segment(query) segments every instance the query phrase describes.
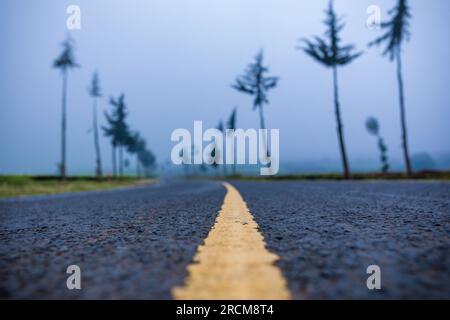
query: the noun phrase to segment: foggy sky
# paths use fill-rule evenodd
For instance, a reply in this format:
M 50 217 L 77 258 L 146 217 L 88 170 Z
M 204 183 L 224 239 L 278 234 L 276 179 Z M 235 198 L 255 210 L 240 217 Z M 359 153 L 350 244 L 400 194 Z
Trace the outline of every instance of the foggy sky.
M 140 131 L 161 163 L 169 159 L 171 147 L 170 134 L 176 128 L 192 128 L 194 120 L 203 120 L 205 127 L 215 127 L 220 119 L 226 120 L 234 106 L 238 106 L 238 128 L 258 128 L 258 114 L 251 109 L 252 98 L 230 88 L 231 84 L 253 58 L 260 48 L 264 48 L 266 61 L 272 74 L 280 77 L 279 86 L 269 93 L 270 104 L 264 110 L 268 128 L 280 128 L 280 150 L 281 164 L 289 162 L 310 162 L 326 159 L 339 165 L 339 153 L 333 109 L 331 71 L 313 61 L 301 51 L 295 50 L 297 39 L 323 33 L 324 10 L 328 0 L 303 1 L 293 0 L 167 0 L 97 1 L 1 0 L 0 5 L 0 35 L 2 43 L 0 51 L 0 144 L 1 148 L 0 173 L 55 173 L 60 157 L 61 73 L 50 66 L 61 50 L 60 44 L 66 36 L 66 8 L 70 3 L 81 6 L 82 29 L 69 32 L 76 42 L 76 57 L 82 68 L 70 72 L 68 98 L 68 173 L 92 173 L 94 168 L 94 149 L 91 128 L 92 103 L 87 91 L 93 71 L 98 71 L 105 98 L 100 101 L 99 111 L 109 110 L 108 97 L 124 92 L 130 114 L 129 121 L 132 128 Z M 353 63 L 339 70 L 340 94 L 345 137 L 351 165 L 372 158 L 377 169 L 379 156 L 375 139 L 366 132 L 364 121 L 369 116 L 378 117 L 391 160 L 402 162 L 398 93 L 394 63 L 381 56 L 381 49 L 367 49 L 367 43 L 382 33 L 365 28 L 366 9 L 369 4 L 380 5 L 384 17 L 396 0 L 335 0 L 337 12 L 345 16 L 344 43 L 352 42 L 366 53 Z M 413 18 L 411 26 L 412 39 L 404 48 L 403 59 L 407 117 L 411 153 L 427 152 L 434 156 L 450 153 L 450 89 L 450 47 L 448 40 L 450 0 L 411 0 Z M 110 147 L 108 140 L 102 136 L 101 145 L 105 171 L 111 171 Z M 105 118 L 100 114 L 102 125 Z

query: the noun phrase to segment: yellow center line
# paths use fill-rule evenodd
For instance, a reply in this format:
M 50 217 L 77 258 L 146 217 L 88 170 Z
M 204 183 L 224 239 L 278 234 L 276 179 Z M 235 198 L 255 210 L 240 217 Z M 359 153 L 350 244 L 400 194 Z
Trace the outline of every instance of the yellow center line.
M 253 218 L 239 192 L 230 184 L 224 182 L 227 192 L 221 210 L 213 226 L 203 244 L 198 247 L 193 263 L 188 266 L 188 274 L 184 286 L 171 289 L 174 299 L 185 299 L 189 300 L 202 299 L 274 299 L 278 300 L 291 298 L 287 283 L 280 270 L 274 263 L 280 258 L 267 250 L 262 234 L 258 230 L 258 226 Z

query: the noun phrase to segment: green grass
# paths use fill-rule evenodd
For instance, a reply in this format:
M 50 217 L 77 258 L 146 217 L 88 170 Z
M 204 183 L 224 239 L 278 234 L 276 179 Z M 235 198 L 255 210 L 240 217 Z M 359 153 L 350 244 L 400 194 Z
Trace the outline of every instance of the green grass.
M 28 195 L 45 195 L 72 192 L 87 191 L 111 189 L 132 186 L 149 183 L 154 183 L 157 179 L 140 179 L 129 177 L 117 178 L 113 179 L 109 178 L 105 178 L 100 180 L 90 177 L 70 177 L 63 181 L 53 176 L 17 176 L 0 176 L 0 198 L 21 196 Z
M 337 173 L 322 173 L 320 174 L 292 174 L 286 175 L 264 176 L 249 176 L 237 175 L 214 178 L 212 179 L 229 179 L 240 180 L 263 181 L 299 180 L 311 181 L 318 180 L 344 180 L 343 174 Z M 403 180 L 408 179 L 404 173 L 392 172 L 394 173 L 356 173 L 352 174 L 352 180 Z M 421 171 L 413 174 L 412 180 L 450 180 L 450 171 Z

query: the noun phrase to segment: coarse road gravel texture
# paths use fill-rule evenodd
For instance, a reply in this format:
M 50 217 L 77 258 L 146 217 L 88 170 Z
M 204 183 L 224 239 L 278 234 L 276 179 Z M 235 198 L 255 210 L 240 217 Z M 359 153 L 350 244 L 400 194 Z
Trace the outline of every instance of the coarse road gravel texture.
M 268 244 L 268 249 L 282 257 L 278 264 L 287 278 L 294 299 L 433 299 L 450 299 L 450 184 L 439 182 L 355 182 L 279 182 L 271 183 L 239 182 L 234 184 L 246 201 Z M 370 265 L 378 265 L 381 269 L 381 290 L 368 290 L 366 284 L 367 277 L 366 268 Z
M 171 287 L 182 284 L 187 274 L 186 268 L 213 224 L 226 192 L 220 183 L 191 182 L 158 185 L 114 191 L 31 198 L 24 200 L 0 202 L 0 294 L 1 298 L 89 299 L 93 298 L 106 299 L 171 299 Z M 66 268 L 74 263 L 81 268 L 81 290 L 68 290 L 66 286 Z
M 186 267 L 191 263 L 197 248 L 208 235 L 223 202 L 226 191 L 220 182 L 209 181 L 181 181 L 121 190 L 16 199 L 0 200 L 0 298 L 77 299 L 106 299 L 127 298 L 150 299 L 171 299 L 171 288 L 182 286 L 187 276 Z M 333 299 L 450 298 L 450 182 L 303 182 L 299 181 L 259 182 L 229 181 L 241 194 L 266 241 L 268 250 L 281 257 L 277 263 L 288 283 L 293 299 Z M 72 264 L 80 265 L 82 275 L 82 290 L 68 290 L 66 286 L 66 268 Z M 368 290 L 366 286 L 366 267 L 373 264 L 381 266 L 382 290 Z

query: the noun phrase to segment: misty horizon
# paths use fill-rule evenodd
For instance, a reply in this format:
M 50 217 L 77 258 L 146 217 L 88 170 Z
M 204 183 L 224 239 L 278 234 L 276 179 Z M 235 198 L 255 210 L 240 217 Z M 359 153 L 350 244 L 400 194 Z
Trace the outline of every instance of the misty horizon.
M 60 153 L 60 107 L 61 81 L 60 72 L 50 66 L 61 49 L 60 44 L 69 32 L 76 43 L 75 57 L 82 67 L 70 72 L 68 98 L 68 174 L 92 174 L 94 170 L 94 148 L 91 129 L 91 99 L 87 91 L 93 72 L 98 72 L 105 97 L 99 101 L 99 124 L 105 125 L 103 112 L 111 109 L 108 98 L 124 93 L 131 127 L 141 132 L 160 165 L 170 160 L 170 133 L 177 128 L 192 128 L 193 120 L 202 120 L 207 127 L 214 128 L 220 120 L 226 121 L 233 108 L 237 106 L 237 128 L 259 128 L 257 112 L 252 111 L 251 98 L 238 93 L 230 86 L 262 47 L 270 73 L 280 77 L 279 86 L 268 94 L 270 102 L 264 109 L 268 128 L 280 129 L 280 171 L 337 171 L 341 170 L 332 100 L 332 80 L 330 71 L 314 62 L 300 50 L 296 50 L 298 39 L 323 34 L 324 9 L 329 1 L 249 1 L 244 4 L 236 0 L 211 3 L 199 0 L 190 2 L 157 0 L 126 3 L 118 1 L 78 1 L 82 16 L 81 30 L 66 31 L 66 8 L 72 2 L 32 1 L 5 1 L 0 4 L 0 27 L 3 44 L 0 54 L 1 75 L 0 94 L 2 98 L 0 143 L 2 147 L 0 174 L 56 174 Z M 354 171 L 378 171 L 380 166 L 376 140 L 366 132 L 365 121 L 368 116 L 378 117 L 393 171 L 403 169 L 395 65 L 381 56 L 382 49 L 367 48 L 367 44 L 383 32 L 366 28 L 367 5 L 376 4 L 382 8 L 382 20 L 394 3 L 388 0 L 360 1 L 356 4 L 337 0 L 335 5 L 338 13 L 344 17 L 346 24 L 343 34 L 343 43 L 353 43 L 365 54 L 339 73 L 341 107 L 350 165 Z M 432 6 L 422 1 L 412 0 L 411 40 L 404 46 L 403 59 L 410 155 L 428 153 L 439 169 L 450 169 L 450 147 L 447 139 L 450 135 L 450 93 L 447 88 L 450 78 L 450 47 L 447 41 L 449 2 L 444 0 L 435 1 Z M 100 141 L 105 173 L 111 172 L 110 142 L 102 133 Z

